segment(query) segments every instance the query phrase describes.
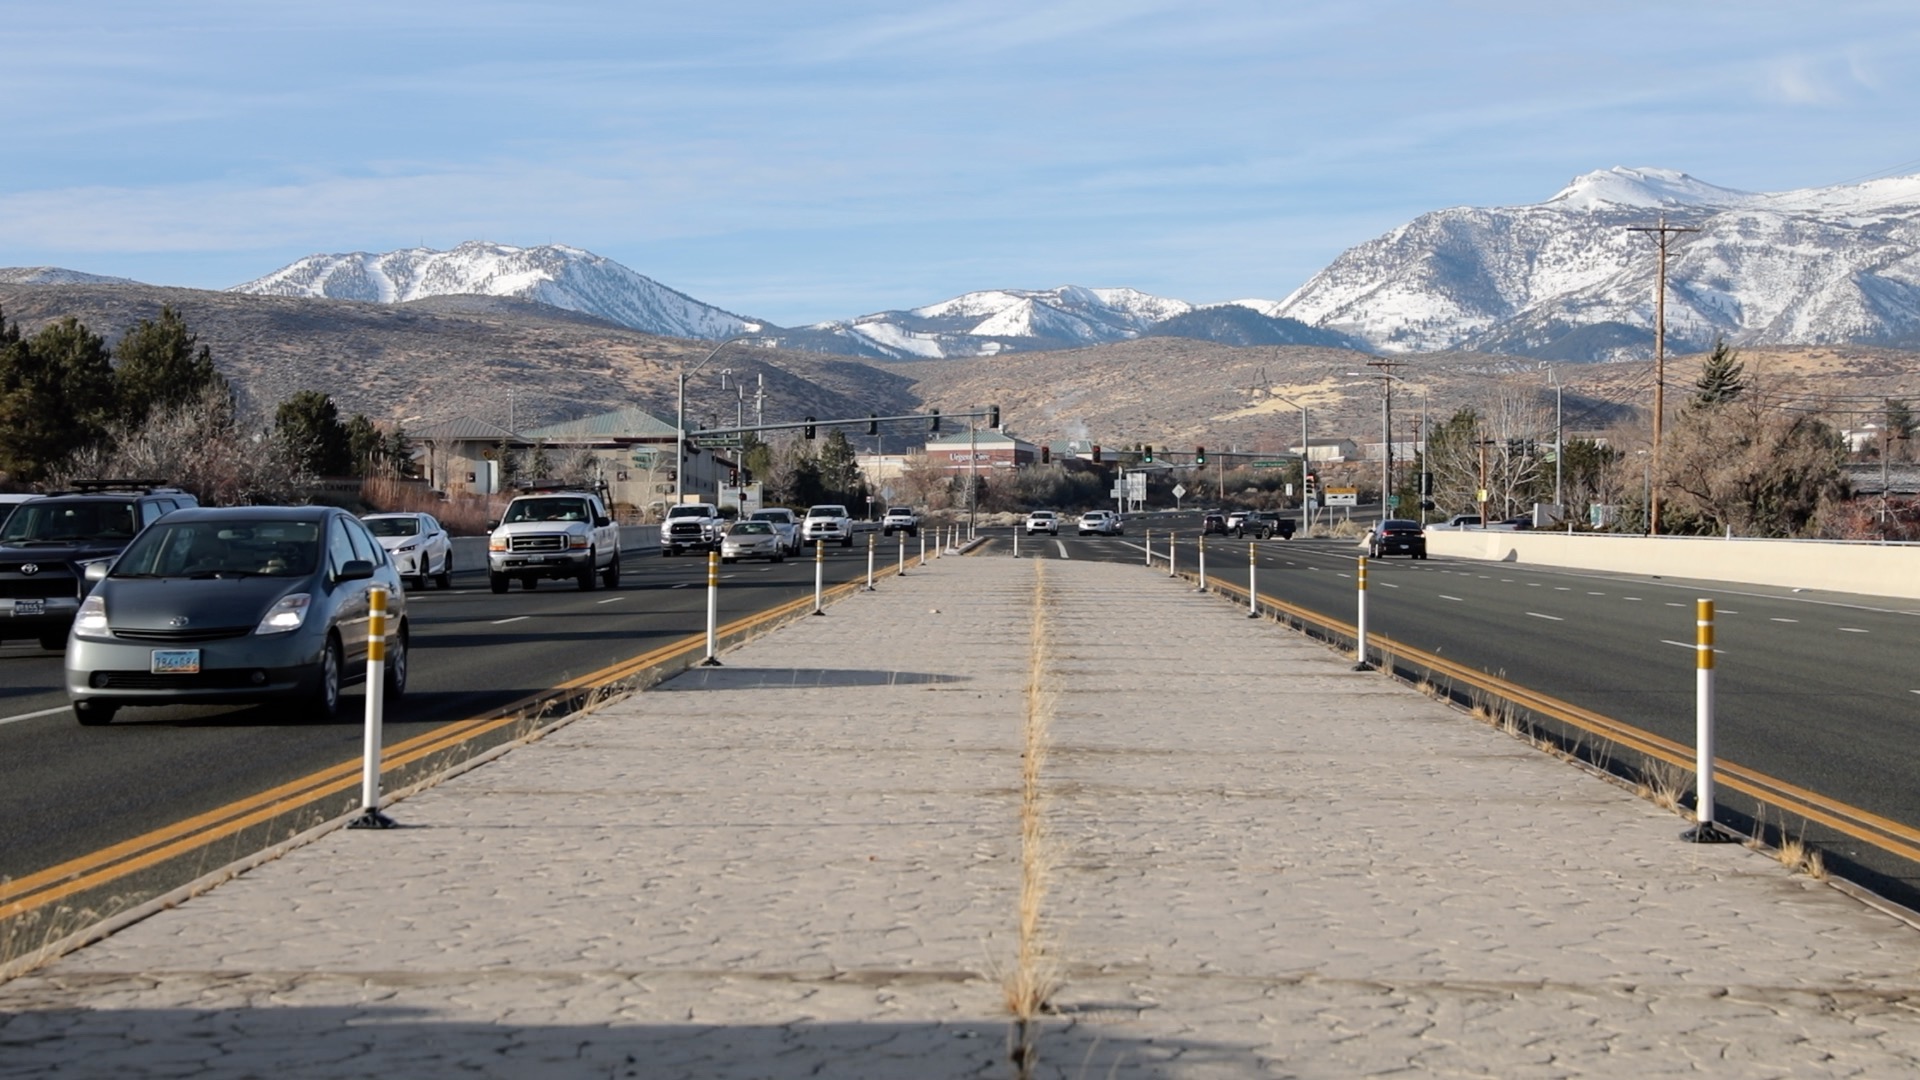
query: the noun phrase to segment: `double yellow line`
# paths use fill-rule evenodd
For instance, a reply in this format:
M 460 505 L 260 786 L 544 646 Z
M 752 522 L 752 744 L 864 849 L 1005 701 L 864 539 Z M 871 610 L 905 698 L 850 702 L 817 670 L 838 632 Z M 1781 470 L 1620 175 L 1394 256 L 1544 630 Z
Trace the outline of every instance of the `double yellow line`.
M 291 810 L 356 789 L 361 781 L 362 760 L 354 758 L 301 778 L 34 873 L 0 883 L 0 922 L 28 915 L 73 896 L 89 893 L 268 823 Z M 705 631 L 579 677 L 474 718 L 453 722 L 383 749 L 383 775 L 449 751 L 508 726 L 525 723 L 529 710 L 600 688 L 613 686 L 696 653 L 705 655 Z M 809 595 L 715 628 L 718 638 L 728 640 L 772 627 L 813 609 L 814 595 Z M 823 589 L 822 601 L 838 599 L 864 586 L 864 578 Z M 897 567 L 888 567 L 884 574 L 876 570 L 876 578 L 897 573 Z

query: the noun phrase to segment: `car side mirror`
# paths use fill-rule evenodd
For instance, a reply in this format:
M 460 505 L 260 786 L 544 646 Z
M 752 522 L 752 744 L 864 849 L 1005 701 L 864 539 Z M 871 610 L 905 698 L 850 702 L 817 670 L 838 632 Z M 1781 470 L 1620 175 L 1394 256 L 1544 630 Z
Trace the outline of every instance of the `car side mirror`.
M 98 560 L 86 564 L 83 572 L 84 580 L 91 584 L 104 580 L 107 575 L 111 565 L 111 560 Z
M 605 516 L 599 516 L 594 519 L 594 523 L 596 527 L 603 528 L 612 525 L 612 519 Z
M 337 576 L 336 581 L 345 582 L 370 579 L 374 576 L 374 563 L 368 560 L 353 559 L 346 562 Z
M 499 520 L 489 520 L 486 527 L 490 531 L 497 529 L 501 523 Z

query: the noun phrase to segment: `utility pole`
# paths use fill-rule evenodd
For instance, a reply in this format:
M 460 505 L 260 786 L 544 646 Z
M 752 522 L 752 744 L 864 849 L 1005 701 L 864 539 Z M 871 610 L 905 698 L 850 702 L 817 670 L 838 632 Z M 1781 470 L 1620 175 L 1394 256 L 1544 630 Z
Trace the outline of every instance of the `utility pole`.
M 1652 472 L 1661 471 L 1661 440 L 1664 415 L 1664 370 L 1666 267 L 1669 250 L 1669 238 L 1672 234 L 1701 232 L 1700 228 L 1669 225 L 1663 213 L 1655 226 L 1628 226 L 1628 231 L 1658 233 L 1658 254 L 1655 330 L 1655 393 L 1652 423 Z M 1658 487 L 1650 487 L 1648 516 L 1649 535 L 1659 535 L 1660 491 Z
M 1383 394 L 1382 405 L 1382 474 L 1381 515 L 1383 520 L 1389 516 L 1388 507 L 1392 492 L 1392 469 L 1393 447 L 1391 428 L 1391 410 L 1392 382 L 1400 378 L 1392 372 L 1399 364 L 1394 361 L 1382 359 L 1368 360 L 1368 365 L 1381 373 Z

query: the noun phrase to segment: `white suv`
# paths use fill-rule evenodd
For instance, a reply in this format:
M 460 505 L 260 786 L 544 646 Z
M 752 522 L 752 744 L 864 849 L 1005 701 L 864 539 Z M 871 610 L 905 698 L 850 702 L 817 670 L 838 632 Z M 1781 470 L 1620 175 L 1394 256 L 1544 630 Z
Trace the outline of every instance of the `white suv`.
M 1048 510 L 1037 510 L 1029 513 L 1025 521 L 1025 533 L 1030 536 L 1038 532 L 1044 532 L 1057 536 L 1059 531 L 1059 522 L 1055 512 Z
M 1081 515 L 1077 523 L 1078 533 L 1083 536 L 1091 534 L 1098 535 L 1118 536 L 1123 534 L 1123 524 L 1120 515 L 1114 511 L 1102 510 L 1093 510 Z
M 809 543 L 817 541 L 838 541 L 842 547 L 850 547 L 852 543 L 852 520 L 844 506 L 835 504 L 810 506 L 802 523 L 801 533 L 803 541 Z

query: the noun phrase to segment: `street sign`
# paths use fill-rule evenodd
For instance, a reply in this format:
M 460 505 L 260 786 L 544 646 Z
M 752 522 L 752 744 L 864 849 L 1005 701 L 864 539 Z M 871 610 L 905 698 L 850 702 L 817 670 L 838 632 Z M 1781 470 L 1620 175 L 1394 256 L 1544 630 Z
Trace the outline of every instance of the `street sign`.
M 1397 495 L 1390 495 L 1387 499 L 1387 508 L 1394 509 L 1398 507 L 1400 502 L 1400 497 Z
M 1176 484 L 1172 490 L 1172 494 L 1178 499 L 1183 498 L 1187 491 L 1184 485 Z
M 1354 487 L 1339 487 L 1329 486 L 1324 489 L 1324 506 L 1334 506 L 1353 507 L 1358 505 L 1358 489 Z
M 1276 468 L 1291 467 L 1295 462 L 1288 460 L 1277 460 L 1259 459 L 1251 462 L 1249 467 L 1262 468 Z

